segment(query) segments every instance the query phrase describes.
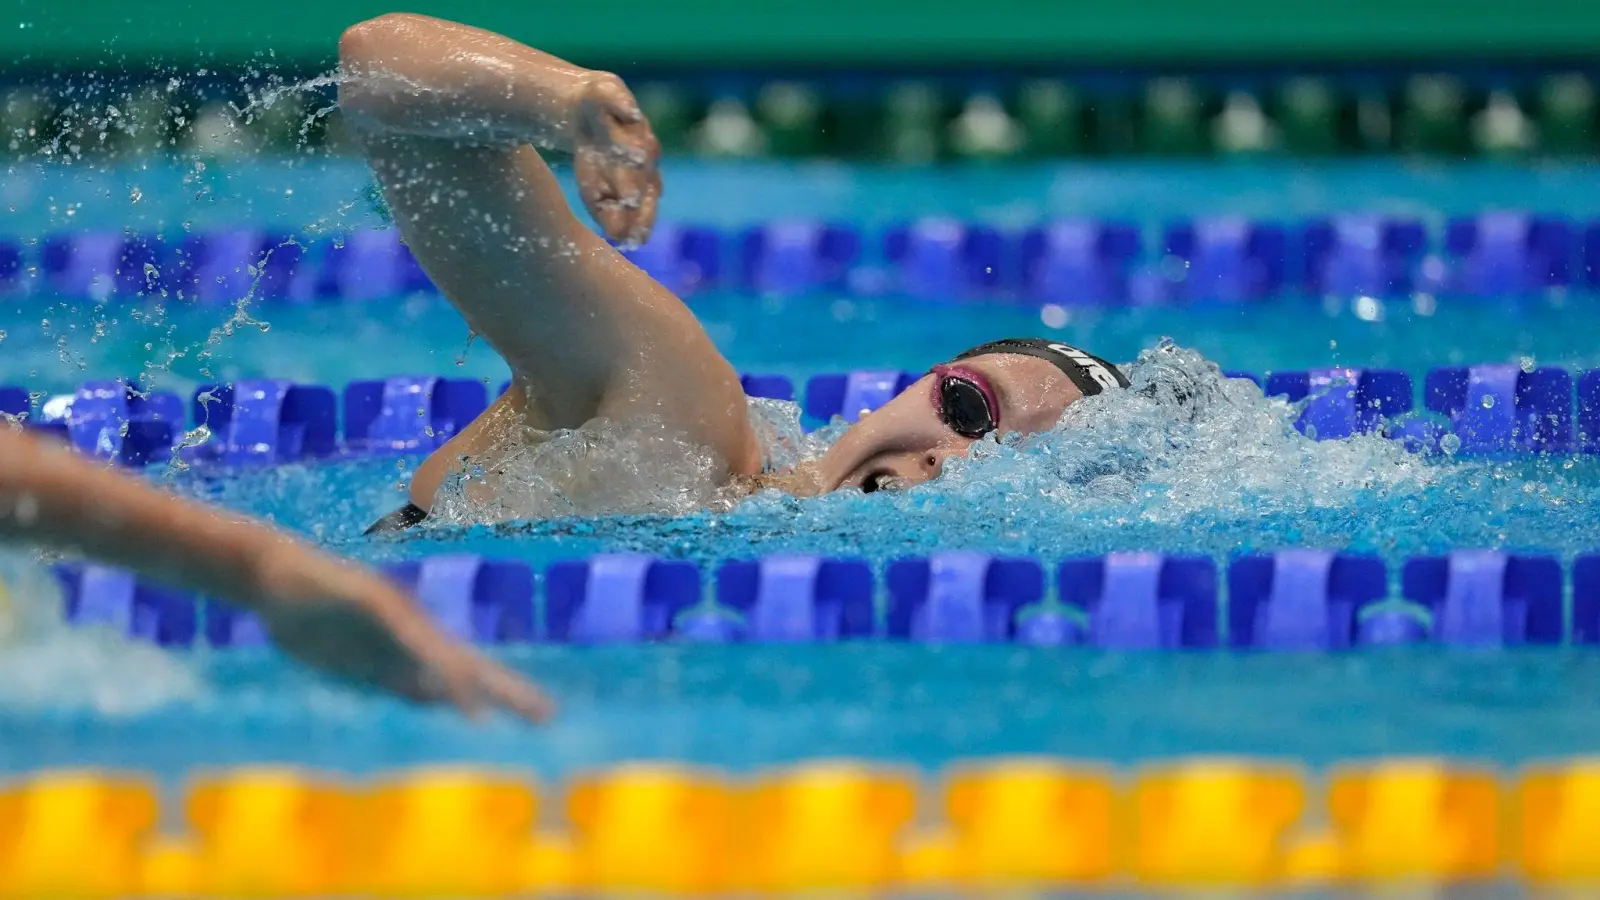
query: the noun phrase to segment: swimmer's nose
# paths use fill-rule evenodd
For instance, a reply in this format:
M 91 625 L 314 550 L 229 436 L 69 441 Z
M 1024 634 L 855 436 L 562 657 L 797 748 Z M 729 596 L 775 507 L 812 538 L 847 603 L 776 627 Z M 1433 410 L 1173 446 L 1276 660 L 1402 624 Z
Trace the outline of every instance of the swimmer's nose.
M 931 480 L 939 477 L 946 461 L 951 455 L 958 455 L 961 451 L 946 446 L 928 451 L 920 456 L 919 466 L 925 478 Z

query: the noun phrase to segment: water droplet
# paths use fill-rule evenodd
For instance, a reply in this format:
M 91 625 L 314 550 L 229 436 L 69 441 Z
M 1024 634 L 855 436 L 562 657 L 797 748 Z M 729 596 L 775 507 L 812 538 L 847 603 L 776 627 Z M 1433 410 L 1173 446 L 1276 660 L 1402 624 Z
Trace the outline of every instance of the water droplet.
M 1453 433 L 1444 435 L 1440 440 L 1439 444 L 1441 450 L 1447 454 L 1454 454 L 1461 448 L 1461 439 Z
M 1495 405 L 1496 401 L 1494 396 L 1491 394 L 1485 394 L 1481 400 L 1481 404 L 1484 409 L 1492 409 Z

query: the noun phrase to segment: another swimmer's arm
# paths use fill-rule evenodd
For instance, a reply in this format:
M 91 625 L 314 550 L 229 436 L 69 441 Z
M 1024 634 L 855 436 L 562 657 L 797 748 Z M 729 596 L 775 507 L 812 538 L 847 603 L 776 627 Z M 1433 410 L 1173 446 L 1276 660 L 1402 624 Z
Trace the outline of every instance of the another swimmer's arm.
M 0 425 L 0 540 L 74 551 L 149 577 L 237 603 L 258 613 L 282 649 L 330 673 L 423 700 L 449 700 L 469 713 L 492 703 L 536 719 L 548 712 L 548 702 L 522 680 L 445 637 L 395 585 L 359 566 L 327 555 L 278 531 L 157 490 L 54 445 Z
M 631 263 L 575 217 L 549 168 L 529 144 L 538 143 L 572 152 L 580 193 L 590 212 L 613 239 L 642 239 L 653 225 L 660 186 L 657 144 L 628 90 L 615 75 L 581 69 L 499 35 L 423 16 L 388 15 L 351 27 L 341 38 L 341 108 L 357 128 L 402 235 L 429 275 L 480 335 L 508 360 L 520 387 L 505 398 L 522 420 L 541 428 L 576 428 L 592 418 L 655 415 L 722 455 L 734 473 L 758 471 L 760 458 L 737 376 L 681 301 Z M 441 473 L 433 470 L 441 458 L 464 456 L 482 434 L 477 423 L 419 471 L 411 499 L 426 509 Z

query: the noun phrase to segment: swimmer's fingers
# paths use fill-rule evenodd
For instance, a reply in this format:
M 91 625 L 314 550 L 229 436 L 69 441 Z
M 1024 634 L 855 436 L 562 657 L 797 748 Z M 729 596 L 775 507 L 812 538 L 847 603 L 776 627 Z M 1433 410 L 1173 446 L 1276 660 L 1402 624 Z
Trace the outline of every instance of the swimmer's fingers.
M 578 153 L 574 160 L 580 196 L 585 206 L 607 236 L 616 241 L 626 240 L 628 233 L 629 212 L 606 164 L 599 154 L 589 151 Z
M 423 665 L 380 685 L 391 692 L 419 703 L 446 703 L 470 719 L 480 719 L 488 709 L 498 709 L 534 724 L 545 722 L 554 713 L 554 704 L 546 695 L 526 680 L 501 666 L 474 653 L 469 653 L 460 658 Z
M 656 221 L 659 201 L 663 188 L 659 171 L 654 171 L 644 187 L 639 207 L 635 212 L 627 239 L 634 244 L 642 244 L 647 241 Z
M 597 148 L 610 156 L 615 164 L 636 168 L 653 168 L 659 159 L 659 145 L 636 100 L 618 76 L 602 72 L 592 72 L 577 113 L 579 124 L 577 147 Z
M 646 169 L 621 168 L 610 171 L 611 181 L 618 203 L 624 214 L 620 219 L 621 233 L 612 233 L 612 238 L 634 244 L 643 244 L 648 238 L 654 224 L 661 188 L 660 171 L 653 167 Z
M 407 698 L 424 702 L 447 702 L 469 718 L 478 718 L 489 707 L 501 709 L 533 723 L 544 721 L 554 712 L 553 703 L 531 683 L 472 649 L 456 643 L 435 630 L 431 625 L 417 622 L 398 622 L 395 635 L 413 657 L 413 664 L 384 686 Z
M 576 155 L 575 164 L 580 195 L 586 207 L 607 236 L 618 242 L 642 243 L 648 236 L 653 226 L 661 187 L 659 172 L 652 167 L 644 170 L 610 165 L 603 154 L 586 151 Z
M 659 165 L 661 151 L 659 142 L 646 122 L 630 125 L 615 125 L 612 130 L 609 152 L 619 166 L 641 170 L 656 170 Z
M 538 723 L 548 720 L 555 712 L 554 702 L 543 692 L 523 677 L 495 662 L 480 658 L 476 667 L 476 677 L 481 693 L 490 704 L 531 722 Z

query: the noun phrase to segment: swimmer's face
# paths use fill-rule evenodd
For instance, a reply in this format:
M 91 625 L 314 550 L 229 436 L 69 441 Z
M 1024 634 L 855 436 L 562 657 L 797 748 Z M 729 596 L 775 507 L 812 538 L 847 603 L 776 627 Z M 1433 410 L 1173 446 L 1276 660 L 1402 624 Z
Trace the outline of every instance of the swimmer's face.
M 1031 356 L 999 353 L 983 355 L 936 367 L 888 403 L 855 423 L 818 462 L 817 473 L 823 492 L 853 487 L 861 490 L 902 489 L 938 477 L 947 458 L 965 455 L 974 443 L 989 436 L 977 432 L 992 422 L 994 434 L 1043 432 L 1055 426 L 1066 408 L 1084 396 L 1068 377 L 1050 362 Z

